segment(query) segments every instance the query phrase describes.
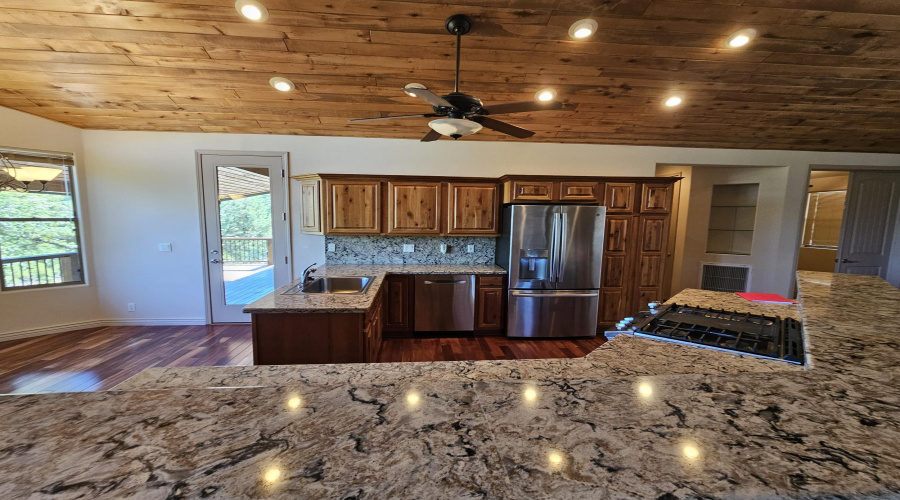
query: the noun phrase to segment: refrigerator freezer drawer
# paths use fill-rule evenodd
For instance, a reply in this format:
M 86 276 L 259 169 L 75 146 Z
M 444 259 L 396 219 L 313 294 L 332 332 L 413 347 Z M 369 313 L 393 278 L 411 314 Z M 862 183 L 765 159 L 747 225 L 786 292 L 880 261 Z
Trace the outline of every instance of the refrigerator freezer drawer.
M 547 290 L 543 291 L 531 290 L 510 290 L 508 299 L 508 325 L 507 336 L 512 337 L 577 337 L 596 336 L 599 300 L 599 290 Z
M 415 275 L 414 329 L 418 332 L 453 331 L 474 331 L 474 308 L 475 280 L 474 275 Z

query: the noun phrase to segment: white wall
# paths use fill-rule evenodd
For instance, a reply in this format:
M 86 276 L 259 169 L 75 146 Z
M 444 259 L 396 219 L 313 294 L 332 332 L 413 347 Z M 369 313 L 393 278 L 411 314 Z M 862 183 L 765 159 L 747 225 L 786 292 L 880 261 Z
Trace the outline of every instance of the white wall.
M 898 167 L 900 155 L 674 148 L 620 146 L 543 144 L 519 142 L 440 141 L 432 144 L 406 140 L 288 136 L 100 131 L 82 131 L 83 159 L 89 182 L 86 197 L 90 210 L 93 268 L 90 276 L 98 291 L 96 309 L 87 306 L 79 318 L 95 313 L 99 318 L 127 321 L 197 322 L 204 318 L 201 242 L 195 150 L 288 151 L 291 173 L 348 173 L 487 176 L 530 174 L 652 176 L 658 164 L 760 166 L 787 167 L 782 191 L 790 195 L 781 205 L 782 216 L 770 242 L 781 256 L 773 265 L 772 292 L 789 293 L 800 235 L 801 213 L 810 165 L 865 165 Z M 61 126 L 32 117 L 39 122 L 12 140 L 0 139 L 0 145 L 76 151 L 78 131 L 68 131 L 75 136 L 73 147 L 51 147 L 47 142 L 59 144 L 45 132 Z M 323 238 L 293 233 L 295 273 L 314 261 L 324 262 Z M 173 253 L 157 252 L 159 242 L 172 242 Z M 47 316 L 29 306 L 0 310 L 32 311 L 42 316 L 35 323 Z M 134 301 L 138 311 L 126 312 L 125 303 Z M 67 297 L 59 302 L 79 304 L 76 297 Z M 33 324 L 17 316 L 16 325 Z M 292 199 L 296 200 L 297 190 L 292 188 Z
M 0 292 L 0 339 L 14 338 L 20 334 L 24 336 L 37 330 L 43 333 L 49 327 L 94 321 L 98 316 L 97 286 L 93 276 L 89 204 L 85 196 L 85 176 L 86 170 L 83 160 L 81 130 L 0 106 L 0 147 L 6 147 L 71 153 L 75 155 L 76 173 L 76 199 L 79 203 L 82 221 L 81 230 L 85 253 L 84 260 L 88 283 L 84 285 L 75 285 L 56 288 Z

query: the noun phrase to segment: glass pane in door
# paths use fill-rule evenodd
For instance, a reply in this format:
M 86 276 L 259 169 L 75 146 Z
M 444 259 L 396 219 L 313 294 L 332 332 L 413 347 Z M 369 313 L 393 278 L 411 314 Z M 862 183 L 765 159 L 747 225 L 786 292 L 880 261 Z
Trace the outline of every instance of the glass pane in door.
M 272 217 L 269 168 L 220 166 L 216 168 L 220 242 L 220 257 L 224 283 L 225 305 L 242 305 L 249 304 L 275 290 L 274 263 L 272 240 Z

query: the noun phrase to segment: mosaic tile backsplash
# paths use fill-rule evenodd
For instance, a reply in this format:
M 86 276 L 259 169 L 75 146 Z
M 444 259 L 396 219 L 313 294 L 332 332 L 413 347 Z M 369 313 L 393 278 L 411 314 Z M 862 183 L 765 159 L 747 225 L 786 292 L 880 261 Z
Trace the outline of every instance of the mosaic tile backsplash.
M 415 236 L 325 236 L 326 260 L 328 264 L 457 264 L 480 265 L 494 264 L 497 239 L 488 237 Z M 414 244 L 414 252 L 403 253 L 403 244 Z M 440 244 L 448 244 L 448 250 L 446 254 L 440 252 Z M 468 245 L 474 245 L 474 252 L 470 253 L 466 250 Z M 327 251 L 329 244 L 335 244 L 335 251 Z

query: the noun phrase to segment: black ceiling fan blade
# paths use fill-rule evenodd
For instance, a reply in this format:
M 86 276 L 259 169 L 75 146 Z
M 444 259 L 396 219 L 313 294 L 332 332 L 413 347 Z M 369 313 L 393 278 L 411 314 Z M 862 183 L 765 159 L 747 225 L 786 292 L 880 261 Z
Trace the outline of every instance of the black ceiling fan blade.
M 565 105 L 559 101 L 539 102 L 541 101 L 525 101 L 523 102 L 507 103 L 490 106 L 482 109 L 489 115 L 518 113 L 521 112 L 532 112 L 548 110 L 555 110 L 562 109 Z
M 485 127 L 518 138 L 527 138 L 532 136 L 536 133 L 498 120 L 483 116 L 473 116 L 470 119 L 479 123 Z
M 358 122 L 373 121 L 386 120 L 406 118 L 433 117 L 442 116 L 434 113 L 428 114 L 404 115 L 382 117 L 367 118 L 353 119 L 349 120 L 349 122 Z
M 438 140 L 438 139 L 443 135 L 438 132 L 434 130 L 430 130 L 421 140 L 420 142 L 430 142 Z
M 433 106 L 442 107 L 453 109 L 456 109 L 454 105 L 427 89 L 415 87 L 405 87 L 403 90 L 409 95 L 424 100 Z

